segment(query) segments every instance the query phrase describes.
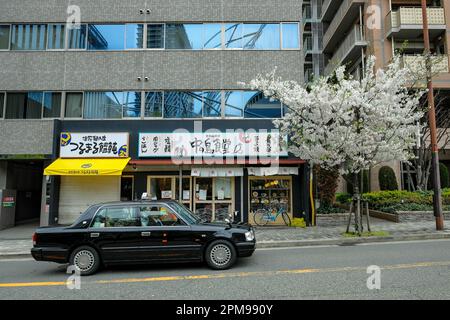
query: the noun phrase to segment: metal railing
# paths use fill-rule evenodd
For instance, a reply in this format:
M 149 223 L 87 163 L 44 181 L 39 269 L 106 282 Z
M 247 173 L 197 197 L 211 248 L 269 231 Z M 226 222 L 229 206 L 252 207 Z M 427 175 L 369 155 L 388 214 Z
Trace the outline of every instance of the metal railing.
M 324 70 L 324 74 L 327 75 L 331 74 L 345 59 L 355 45 L 367 45 L 364 38 L 362 31 L 359 25 L 355 25 L 351 30 L 342 43 L 338 49 L 333 55 L 328 64 Z
M 354 3 L 357 3 L 363 5 L 365 2 L 365 0 L 344 0 L 336 13 L 325 34 L 324 33 L 323 42 L 325 48 L 331 38 L 335 33 L 337 28 L 347 14 L 349 10 Z

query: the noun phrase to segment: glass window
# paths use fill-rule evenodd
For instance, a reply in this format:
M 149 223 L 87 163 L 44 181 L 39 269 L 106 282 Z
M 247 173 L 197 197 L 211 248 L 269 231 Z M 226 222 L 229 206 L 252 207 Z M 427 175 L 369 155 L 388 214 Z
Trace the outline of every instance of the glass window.
M 5 50 L 9 49 L 10 37 L 10 26 L 8 25 L 0 25 L 0 50 Z
M 225 93 L 225 117 L 243 117 L 243 112 L 244 108 L 243 103 L 243 98 L 242 91 L 228 91 L 226 92 Z
M 142 49 L 143 47 L 143 35 L 144 25 L 142 24 L 127 24 L 126 27 L 126 49 Z
M 65 115 L 65 117 L 70 118 L 80 118 L 82 117 L 82 113 L 83 93 L 80 92 L 78 93 L 69 92 L 71 93 L 66 93 Z
M 168 49 L 203 49 L 202 36 L 202 32 L 203 24 L 166 24 L 166 31 L 165 48 Z
M 281 118 L 281 102 L 274 100 L 272 101 L 268 98 L 263 95 L 263 93 L 254 91 L 243 91 L 244 118 Z
M 182 201 L 185 202 L 189 202 L 191 197 L 191 179 L 189 178 L 182 178 Z M 175 199 L 178 200 L 179 200 L 180 193 L 179 184 L 179 177 L 175 178 Z
M 230 49 L 242 49 L 243 45 L 242 33 L 243 25 L 239 23 L 234 23 L 236 24 L 226 24 L 225 27 L 225 48 Z
M 216 185 L 215 186 L 215 200 L 231 200 L 232 198 L 232 178 L 228 177 L 217 177 L 215 181 Z
M 140 117 L 141 113 L 141 92 L 124 92 L 123 118 L 124 117 L 129 117 L 133 118 Z
M 137 207 L 112 207 L 110 208 L 102 209 L 95 217 L 92 223 L 92 227 L 96 228 L 111 227 L 134 227 L 141 226 L 141 223 L 139 215 L 139 211 Z
M 170 177 L 152 177 L 150 180 L 150 195 L 149 195 L 151 200 L 170 199 L 174 198 L 173 197 L 172 188 L 172 178 Z
M 11 50 L 46 50 L 46 30 L 47 26 L 44 24 L 28 24 L 24 25 L 12 25 L 11 46 Z
M 88 50 L 125 50 L 125 25 L 118 25 L 89 25 L 88 40 Z
M 299 27 L 298 23 L 283 23 L 282 25 L 281 23 L 282 29 L 282 43 L 283 49 L 298 49 L 300 48 L 300 44 Z
M 222 45 L 222 24 L 203 24 L 203 48 L 206 49 L 221 49 Z
M 195 196 L 197 201 L 210 201 L 212 200 L 213 192 L 212 193 L 213 187 L 212 189 L 213 183 L 213 178 L 196 178 L 195 181 Z
M 243 35 L 243 49 L 263 49 L 267 50 L 274 49 L 280 49 L 280 24 L 244 24 Z
M 4 106 L 5 95 L 4 93 L 0 93 L 0 119 L 3 118 L 3 114 Z
M 145 101 L 145 117 L 162 117 L 163 97 L 163 93 L 161 92 L 146 92 Z
M 61 24 L 50 24 L 49 23 L 47 33 L 48 31 L 47 38 L 47 48 L 50 49 L 64 49 L 65 47 L 65 25 Z
M 221 115 L 221 91 L 209 91 L 203 93 L 203 102 L 204 100 L 203 109 L 203 116 L 206 117 L 220 117 Z
M 67 38 L 68 38 L 67 43 L 67 48 L 70 49 L 86 49 L 87 31 L 87 25 L 81 25 L 77 28 L 73 26 L 72 25 L 69 29 L 68 27 Z
M 86 119 L 120 119 L 122 116 L 123 96 L 123 92 L 86 92 L 83 113 L 83 117 Z
M 189 92 L 169 91 L 165 92 L 164 105 L 164 118 L 198 118 L 202 116 L 202 92 Z
M 270 213 L 270 218 L 268 215 L 269 223 L 285 224 L 280 213 L 287 212 L 292 218 L 290 192 L 291 194 L 291 180 L 284 178 L 269 178 L 249 177 L 250 187 L 250 213 L 254 213 L 258 210 L 263 210 Z
M 41 119 L 43 92 L 29 92 L 27 93 L 7 93 L 7 100 L 5 116 L 6 119 Z
M 172 209 L 166 206 L 162 205 L 150 205 L 148 206 L 144 206 L 140 207 L 140 211 L 141 219 L 142 226 L 171 226 L 184 225 L 184 222 L 174 213 Z
M 61 104 L 62 94 L 59 92 L 45 92 L 44 94 L 43 107 L 44 107 L 43 116 L 45 118 L 60 118 L 61 114 Z
M 164 48 L 164 25 L 162 24 L 151 24 L 147 25 L 147 48 L 154 49 L 160 49 Z

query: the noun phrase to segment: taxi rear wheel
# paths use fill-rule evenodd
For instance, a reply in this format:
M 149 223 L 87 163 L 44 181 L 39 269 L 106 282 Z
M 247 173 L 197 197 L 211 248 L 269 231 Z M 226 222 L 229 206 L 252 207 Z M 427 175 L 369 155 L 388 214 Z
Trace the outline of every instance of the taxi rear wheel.
M 101 263 L 99 255 L 95 249 L 89 246 L 82 246 L 75 249 L 72 253 L 70 259 L 70 265 L 74 266 L 82 276 L 92 275 L 99 270 Z

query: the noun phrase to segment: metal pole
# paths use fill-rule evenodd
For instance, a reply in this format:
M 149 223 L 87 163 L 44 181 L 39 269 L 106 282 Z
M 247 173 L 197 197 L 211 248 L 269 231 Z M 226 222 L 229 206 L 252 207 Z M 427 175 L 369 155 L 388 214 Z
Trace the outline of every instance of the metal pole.
M 436 230 L 444 230 L 444 222 L 442 208 L 441 190 L 439 166 L 439 160 L 437 138 L 436 117 L 435 112 L 434 93 L 432 80 L 431 63 L 431 55 L 429 33 L 426 0 L 421 0 L 423 23 L 423 33 L 426 61 L 428 93 L 428 99 L 429 109 L 428 113 L 431 138 L 432 165 L 434 194 L 433 199 L 434 214 L 436 221 Z

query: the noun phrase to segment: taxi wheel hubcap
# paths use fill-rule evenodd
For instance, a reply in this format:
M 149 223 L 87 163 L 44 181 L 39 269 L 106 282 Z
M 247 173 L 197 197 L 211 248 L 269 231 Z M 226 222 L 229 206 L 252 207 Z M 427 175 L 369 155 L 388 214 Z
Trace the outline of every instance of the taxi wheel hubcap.
M 217 245 L 216 245 L 212 248 L 210 256 L 211 256 L 211 259 L 216 265 L 221 266 L 226 265 L 231 259 L 231 251 L 230 249 L 227 245 L 219 244 Z
M 74 265 L 81 271 L 86 271 L 90 270 L 93 266 L 95 262 L 95 258 L 92 252 L 91 252 L 87 250 L 82 250 L 78 252 L 77 253 L 74 258 Z

